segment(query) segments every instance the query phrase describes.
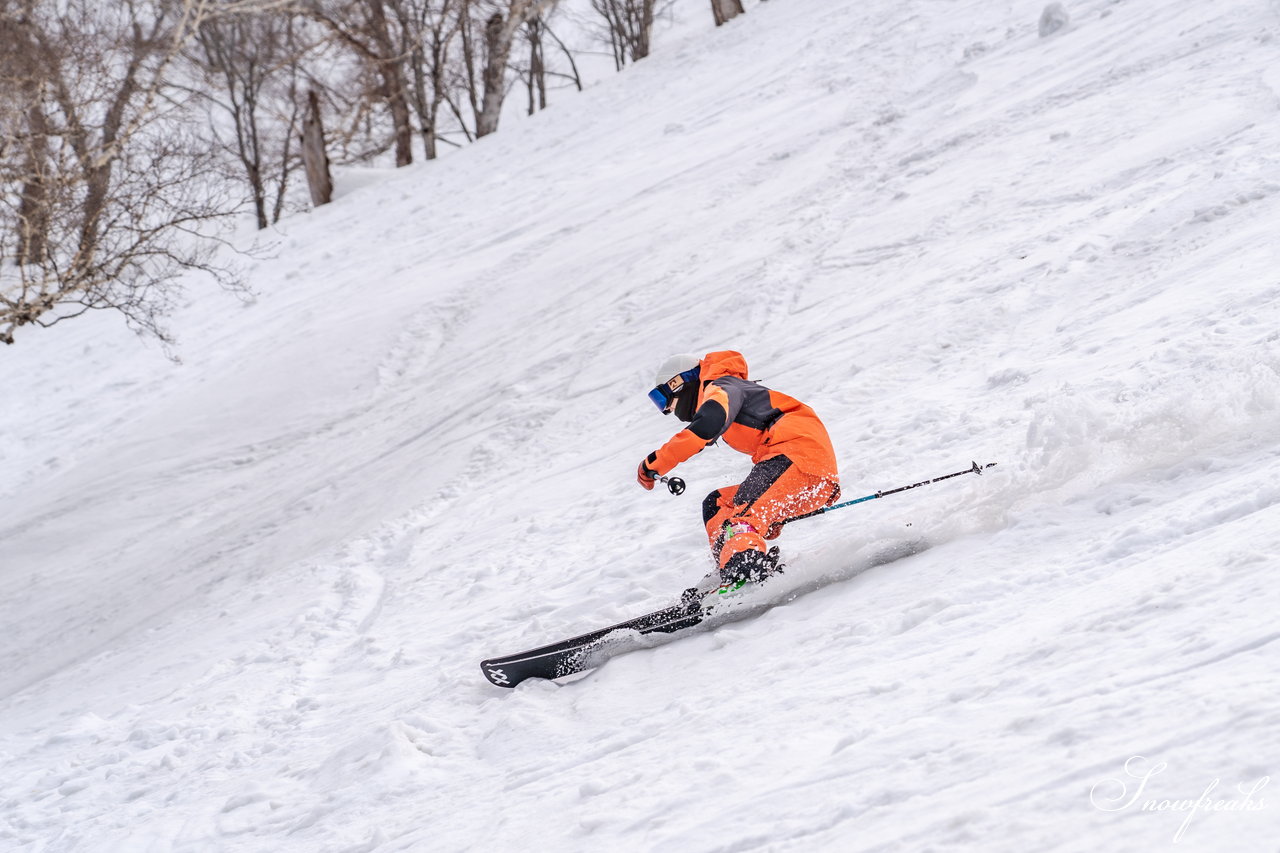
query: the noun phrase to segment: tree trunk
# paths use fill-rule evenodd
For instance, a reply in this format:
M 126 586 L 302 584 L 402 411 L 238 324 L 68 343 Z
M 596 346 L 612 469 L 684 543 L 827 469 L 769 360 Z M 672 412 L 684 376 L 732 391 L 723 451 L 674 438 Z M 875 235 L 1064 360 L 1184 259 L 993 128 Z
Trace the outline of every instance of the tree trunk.
M 369 23 L 371 32 L 379 50 L 378 69 L 383 82 L 384 94 L 392 117 L 397 168 L 412 163 L 412 143 L 413 133 L 406 85 L 401 58 L 391 36 L 386 17 L 383 0 L 368 0 Z
M 528 24 L 528 37 L 530 44 L 530 60 L 528 89 L 529 99 L 528 114 L 533 115 L 535 111 L 545 109 L 547 104 L 546 97 L 546 76 L 542 45 L 542 23 L 540 19 L 535 17 Z
M 278 163 L 278 175 L 272 212 L 272 223 L 278 222 L 282 215 L 291 169 L 291 153 L 294 136 L 294 130 L 298 123 L 299 108 L 297 103 L 296 78 L 290 80 L 289 91 L 289 101 L 291 106 L 287 130 L 284 136 L 283 147 Z M 296 64 L 293 68 L 296 73 Z
M 245 85 L 242 93 L 245 115 L 235 114 L 233 120 L 237 133 L 238 154 L 245 171 L 253 199 L 258 229 L 262 230 L 268 227 L 266 208 L 266 188 L 262 170 L 260 138 L 255 115 L 257 108 L 256 93 L 251 85 Z
M 711 0 L 711 4 L 715 20 L 716 26 L 720 26 L 740 14 L 744 14 L 744 9 L 740 0 Z
M 77 267 L 90 264 L 96 254 L 101 234 L 101 221 L 108 199 L 113 173 L 113 167 L 119 156 L 117 148 L 126 110 L 130 107 L 138 90 L 138 72 L 149 48 L 136 29 L 133 42 L 130 46 L 132 53 L 119 86 L 105 114 L 100 132 L 100 145 L 95 156 L 80 156 L 87 190 L 83 207 L 84 213 L 75 263 Z
M 317 93 L 313 90 L 308 93 L 308 109 L 303 124 L 303 131 L 301 137 L 303 160 L 311 197 L 314 207 L 331 202 L 333 190 Z
M 413 105 L 418 117 L 425 159 L 431 160 L 436 158 L 434 131 L 434 124 L 426 94 L 425 54 L 420 46 L 410 51 L 410 66 L 413 82 Z
M 505 93 L 505 70 L 510 48 L 510 40 L 504 38 L 504 20 L 500 14 L 494 14 L 487 22 L 485 32 L 487 51 L 486 63 L 482 73 L 483 95 L 482 107 L 477 119 L 476 136 L 482 137 L 494 132 L 498 126 L 500 112 Z
M 651 37 L 654 18 L 654 10 L 655 0 L 640 0 L 641 4 L 639 25 L 635 37 L 632 54 L 633 62 L 648 56 L 650 51 Z
M 413 135 L 402 70 L 398 61 L 384 61 L 381 66 L 387 101 L 392 117 L 395 143 L 396 167 L 408 166 L 413 162 L 412 151 L 412 139 Z
M 477 119 L 480 113 L 479 100 L 476 83 L 476 50 L 471 28 L 471 0 L 463 0 L 459 28 L 462 40 L 465 75 L 465 88 L 473 119 Z M 449 98 L 449 102 L 469 143 L 473 140 L 473 136 L 453 99 Z
M 496 12 L 486 23 L 485 34 L 487 54 L 482 76 L 483 88 L 483 99 L 476 123 L 476 138 L 485 136 L 497 130 L 502 106 L 505 95 L 505 74 L 511 48 L 516 32 L 526 19 L 532 0 L 510 0 L 507 18 Z
M 50 222 L 50 214 L 46 172 L 49 164 L 48 125 L 42 106 L 33 98 L 28 113 L 28 127 L 30 132 L 26 160 L 25 173 L 19 207 L 19 230 L 16 263 L 20 265 L 43 262 L 48 257 L 48 241 Z

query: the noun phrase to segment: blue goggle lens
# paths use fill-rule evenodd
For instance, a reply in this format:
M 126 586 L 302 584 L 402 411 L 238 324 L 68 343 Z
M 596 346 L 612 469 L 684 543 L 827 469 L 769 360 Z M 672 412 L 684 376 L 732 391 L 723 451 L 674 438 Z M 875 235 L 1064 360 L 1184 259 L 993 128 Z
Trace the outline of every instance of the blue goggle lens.
M 648 393 L 648 397 L 660 411 L 665 412 L 672 396 L 670 391 L 665 384 L 657 386 Z

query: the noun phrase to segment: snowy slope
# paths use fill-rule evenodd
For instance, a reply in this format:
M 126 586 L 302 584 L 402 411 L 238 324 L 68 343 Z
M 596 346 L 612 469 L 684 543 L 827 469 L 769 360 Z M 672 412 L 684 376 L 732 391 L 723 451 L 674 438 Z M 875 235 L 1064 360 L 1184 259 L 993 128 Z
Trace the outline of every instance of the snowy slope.
M 1280 256 L 1280 8 L 1263 0 L 1072 2 L 1069 28 L 1041 40 L 1038 2 L 772 0 L 714 31 L 700 2 L 680 6 L 687 24 L 649 60 L 441 162 L 400 171 L 284 226 L 276 257 L 253 265 L 250 305 L 198 289 L 175 322 L 184 363 L 174 366 L 102 317 L 23 338 L 2 356 L 6 403 L 0 415 L 0 848 L 22 850 L 343 851 L 499 849 L 882 850 L 1277 850 L 1280 804 L 1268 780 L 1280 770 L 1280 591 Z M 830 425 L 850 497 L 993 460 L 999 468 L 795 525 L 781 541 L 792 567 L 774 594 L 791 600 L 760 615 L 613 660 L 581 681 L 498 690 L 482 680 L 477 662 L 662 606 L 705 570 L 698 497 L 746 474 L 746 458 L 715 447 L 680 468 L 692 489 L 680 499 L 634 486 L 634 465 L 673 429 L 643 398 L 665 354 L 741 348 L 759 379 L 812 403 Z M 1204 796 L 1194 812 L 1168 808 Z

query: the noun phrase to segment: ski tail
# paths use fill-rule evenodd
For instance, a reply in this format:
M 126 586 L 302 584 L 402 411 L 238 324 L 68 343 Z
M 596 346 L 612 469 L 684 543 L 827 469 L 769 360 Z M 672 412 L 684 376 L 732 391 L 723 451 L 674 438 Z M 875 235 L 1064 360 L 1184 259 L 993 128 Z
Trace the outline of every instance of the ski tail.
M 597 658 L 603 642 L 616 632 L 634 632 L 642 635 L 652 633 L 671 633 L 698 624 L 704 616 L 700 601 L 687 601 L 612 626 L 548 645 L 507 656 L 489 659 L 481 662 L 482 671 L 488 681 L 498 687 L 513 688 L 528 678 L 556 679 L 593 668 L 600 662 Z

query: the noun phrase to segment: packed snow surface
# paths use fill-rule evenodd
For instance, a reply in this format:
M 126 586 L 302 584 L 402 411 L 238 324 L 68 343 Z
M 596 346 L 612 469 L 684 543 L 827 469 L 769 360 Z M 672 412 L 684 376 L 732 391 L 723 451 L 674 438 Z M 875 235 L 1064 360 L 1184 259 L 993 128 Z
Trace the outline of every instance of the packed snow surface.
M 42 851 L 700 850 L 1276 851 L 1280 835 L 1280 369 L 1280 5 L 1262 0 L 1072 0 L 1066 25 L 1041 38 L 1042 2 L 770 0 L 718 30 L 703 2 L 683 2 L 653 57 L 445 159 L 388 174 L 280 227 L 273 256 L 250 263 L 251 303 L 194 284 L 175 321 L 181 365 L 101 316 L 23 335 L 0 355 L 5 397 L 0 429 L 0 849 Z M 848 498 L 993 461 L 998 467 L 792 525 L 772 609 L 613 659 L 579 681 L 491 687 L 477 663 L 666 606 L 707 568 L 699 498 L 746 475 L 748 460 L 719 446 L 679 468 L 691 491 L 679 498 L 635 485 L 635 465 L 679 426 L 644 400 L 656 365 L 670 352 L 740 349 L 757 379 L 810 403 L 830 426 Z

